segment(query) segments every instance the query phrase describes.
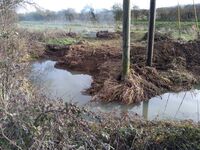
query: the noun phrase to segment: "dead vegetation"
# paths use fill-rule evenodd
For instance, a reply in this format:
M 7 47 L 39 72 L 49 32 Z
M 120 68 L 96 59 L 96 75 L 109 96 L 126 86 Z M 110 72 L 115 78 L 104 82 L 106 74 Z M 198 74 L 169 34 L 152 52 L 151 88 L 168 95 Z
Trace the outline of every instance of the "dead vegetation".
M 26 80 L 17 89 L 18 93 L 6 102 L 7 108 L 0 107 L 0 148 L 5 150 L 16 149 L 38 149 L 42 150 L 55 149 L 68 149 L 72 150 L 83 149 L 109 149 L 124 150 L 139 149 L 137 150 L 153 149 L 157 150 L 164 149 L 170 150 L 171 149 L 185 150 L 190 149 L 199 149 L 200 131 L 198 125 L 189 121 L 180 122 L 154 121 L 150 122 L 139 119 L 138 120 L 133 117 L 123 114 L 119 117 L 118 117 L 111 113 L 105 114 L 97 114 L 78 107 L 72 104 L 64 103 L 58 99 L 57 101 L 48 99 L 36 91 Z
M 168 150 L 173 149 L 181 150 L 194 149 L 199 149 L 200 131 L 198 125 L 188 121 L 180 122 L 159 122 L 157 121 L 149 122 L 141 120 L 137 120 L 132 117 L 125 114 L 117 118 L 114 114 L 95 114 L 86 110 L 83 108 L 79 108 L 74 105 L 65 103 L 65 104 L 61 101 L 52 101 L 41 95 L 35 91 L 31 91 L 33 95 L 28 96 L 20 95 L 20 100 L 17 94 L 11 102 L 11 99 L 7 105 L 7 109 L 1 108 L 0 111 L 1 116 L 0 121 L 0 148 L 5 150 L 16 149 L 38 149 L 43 150 L 52 149 L 68 149 L 72 150 L 81 149 L 109 149 L 124 150 L 139 149 L 137 150 L 153 149 L 157 150 L 164 149 Z M 18 91 L 23 95 L 24 91 L 23 89 Z M 31 85 L 27 89 L 32 90 Z

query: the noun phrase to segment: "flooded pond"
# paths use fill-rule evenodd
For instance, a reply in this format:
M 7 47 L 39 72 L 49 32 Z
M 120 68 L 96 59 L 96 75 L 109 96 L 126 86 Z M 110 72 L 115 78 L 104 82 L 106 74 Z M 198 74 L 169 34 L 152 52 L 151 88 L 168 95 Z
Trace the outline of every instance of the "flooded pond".
M 57 63 L 53 61 L 46 61 L 42 62 L 37 62 L 32 65 L 32 69 L 30 78 L 34 85 L 35 85 L 40 89 L 50 98 L 58 99 L 62 99 L 65 101 L 69 102 L 78 103 L 79 105 L 83 105 L 87 103 L 91 98 L 91 96 L 85 95 L 83 94 L 84 90 L 90 88 L 92 81 L 92 77 L 88 75 L 81 74 L 76 72 L 71 72 L 59 69 L 54 68 L 54 65 Z
M 84 106 L 93 111 L 123 113 L 121 112 L 126 112 L 132 114 L 136 114 L 150 120 L 157 119 L 170 119 L 181 120 L 190 119 L 194 121 L 199 121 L 200 117 L 199 111 L 200 107 L 200 90 L 197 89 L 185 92 L 175 93 L 167 93 L 160 96 L 155 97 L 146 102 L 136 105 L 129 106 L 123 105 L 116 103 L 103 104 L 99 103 L 90 103 L 91 96 L 85 95 L 84 92 L 86 89 L 90 88 L 92 81 L 93 81 L 91 76 L 77 72 L 71 72 L 64 70 L 55 68 L 54 66 L 56 62 L 52 61 L 44 61 L 38 62 L 33 63 L 30 78 L 33 84 L 37 87 L 42 89 L 44 94 L 51 98 L 63 99 L 64 101 L 76 103 L 80 106 Z

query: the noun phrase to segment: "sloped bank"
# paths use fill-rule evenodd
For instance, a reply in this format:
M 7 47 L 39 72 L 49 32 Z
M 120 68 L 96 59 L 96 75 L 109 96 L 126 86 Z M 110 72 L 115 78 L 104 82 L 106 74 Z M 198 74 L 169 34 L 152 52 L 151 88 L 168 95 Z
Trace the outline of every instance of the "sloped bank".
M 189 150 L 187 149 L 196 150 L 200 149 L 200 129 L 198 125 L 188 121 L 180 122 L 161 122 L 153 121 L 153 122 L 134 119 L 125 115 L 120 118 L 115 116 L 112 114 L 105 114 L 100 116 L 70 104 L 64 104 L 60 102 L 51 101 L 35 95 L 35 99 L 17 99 L 18 103 L 13 102 L 8 105 L 15 106 L 15 107 L 10 108 L 7 113 L 1 110 L 2 117 L 0 139 L 0 147 L 5 150 L 18 149 L 64 149 L 75 150 L 90 149 L 94 150 L 99 149 L 106 150 L 110 149 L 121 150 L 130 150 L 134 149 L 141 150 L 153 149 L 158 150 L 164 149 L 169 150 Z M 12 113 L 17 108 L 21 111 L 14 114 Z
M 165 92 L 187 90 L 199 81 L 200 65 L 200 42 L 198 41 L 184 42 L 168 39 L 160 41 L 156 41 L 154 53 L 154 62 L 153 67 L 145 67 L 146 53 L 146 44 L 139 43 L 131 45 L 131 73 L 130 78 L 126 81 L 120 81 L 121 67 L 121 57 L 122 53 L 120 39 L 104 40 L 93 39 L 90 40 L 71 45 L 66 55 L 59 57 L 53 56 L 58 62 L 55 67 L 70 69 L 78 71 L 82 71 L 93 76 L 94 80 L 91 88 L 87 92 L 92 95 L 94 100 L 101 100 L 106 102 L 117 101 L 128 104 L 135 103 L 145 100 L 147 100 L 154 96 L 159 95 Z M 52 58 L 47 53 L 43 55 Z

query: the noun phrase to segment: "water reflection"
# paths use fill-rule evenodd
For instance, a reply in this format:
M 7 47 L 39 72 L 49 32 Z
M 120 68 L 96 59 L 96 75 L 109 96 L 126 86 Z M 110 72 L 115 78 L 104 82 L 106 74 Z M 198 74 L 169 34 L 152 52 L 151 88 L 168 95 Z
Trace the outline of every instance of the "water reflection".
M 149 101 L 145 101 L 144 103 L 143 101 L 143 112 L 142 117 L 143 115 L 144 119 L 148 120 L 148 113 L 149 105 Z
M 90 104 L 89 108 L 95 111 L 110 112 L 114 112 L 119 114 L 123 112 L 127 112 L 131 114 L 135 114 L 144 117 L 144 119 L 151 120 L 156 119 L 161 120 L 165 119 L 170 120 L 168 119 L 182 120 L 186 120 L 186 119 L 190 120 L 199 121 L 199 111 L 200 105 L 198 102 L 200 98 L 200 91 L 198 90 L 194 90 L 192 91 L 183 92 L 177 93 L 167 93 L 153 98 L 148 101 L 142 102 L 141 104 L 129 106 L 123 105 L 121 105 L 117 103 L 104 104 L 96 103 Z
M 32 82 L 38 87 L 48 96 L 51 98 L 62 99 L 67 102 L 74 102 L 80 104 L 78 105 L 83 105 L 90 101 L 91 97 L 82 93 L 84 90 L 90 88 L 92 81 L 92 77 L 88 75 L 74 73 L 59 69 L 54 68 L 54 66 L 56 62 L 52 61 L 46 61 L 42 62 L 37 62 L 33 64 L 32 69 L 31 75 L 30 77 Z

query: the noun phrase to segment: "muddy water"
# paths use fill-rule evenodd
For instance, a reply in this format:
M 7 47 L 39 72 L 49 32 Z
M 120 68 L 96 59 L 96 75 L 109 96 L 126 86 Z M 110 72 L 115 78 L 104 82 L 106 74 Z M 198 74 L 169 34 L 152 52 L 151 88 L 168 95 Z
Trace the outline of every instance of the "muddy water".
M 65 70 L 53 68 L 56 62 L 50 61 L 44 61 L 42 62 L 36 62 L 32 65 L 32 69 L 30 78 L 33 84 L 40 88 L 44 93 L 51 98 L 55 98 L 62 99 L 67 102 L 71 102 L 76 103 L 80 106 L 84 106 L 93 111 L 109 112 L 122 113 L 124 112 L 137 115 L 142 116 L 146 119 L 152 120 L 153 119 L 170 119 L 181 120 L 190 119 L 196 121 L 200 120 L 199 112 L 200 106 L 200 90 L 195 89 L 191 91 L 176 93 L 167 93 L 160 96 L 155 97 L 146 102 L 137 105 L 127 106 L 116 103 L 103 104 L 97 103 L 90 103 L 91 97 L 82 93 L 91 86 L 92 81 L 92 77 L 88 75 L 82 74 L 78 72 L 70 72 Z

